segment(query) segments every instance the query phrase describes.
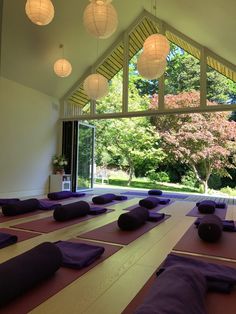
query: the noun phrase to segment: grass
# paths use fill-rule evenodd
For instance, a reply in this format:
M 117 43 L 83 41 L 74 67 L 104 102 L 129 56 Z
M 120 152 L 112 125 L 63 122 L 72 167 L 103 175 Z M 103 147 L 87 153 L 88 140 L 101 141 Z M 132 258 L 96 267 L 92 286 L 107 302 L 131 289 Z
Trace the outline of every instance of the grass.
M 132 181 L 130 186 L 127 185 L 128 181 L 127 180 L 114 178 L 109 178 L 109 185 L 112 185 L 125 187 L 129 188 L 130 187 L 144 189 L 160 189 L 165 191 L 186 192 L 200 193 L 198 189 L 181 185 L 176 184 L 160 183 L 155 183 L 150 181 L 146 181 L 143 179 L 135 179 Z M 96 182 L 101 182 L 101 180 L 96 180 Z

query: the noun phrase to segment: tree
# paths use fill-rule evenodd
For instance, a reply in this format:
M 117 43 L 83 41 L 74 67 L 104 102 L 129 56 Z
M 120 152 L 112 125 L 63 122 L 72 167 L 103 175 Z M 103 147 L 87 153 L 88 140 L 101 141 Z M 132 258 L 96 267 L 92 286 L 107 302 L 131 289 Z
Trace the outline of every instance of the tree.
M 189 166 L 194 172 L 198 181 L 203 184 L 205 193 L 207 193 L 209 176 L 213 173 L 217 173 L 223 176 L 229 175 L 226 168 L 234 168 L 234 164 L 229 160 L 236 151 L 236 122 L 228 120 L 230 114 L 223 112 L 218 112 L 214 113 L 198 113 L 152 117 L 152 122 L 156 127 L 157 131 L 160 135 L 162 140 L 162 146 L 170 161 L 178 161 Z M 166 95 L 165 102 L 168 108 L 178 108 L 193 107 L 198 105 L 200 101 L 200 92 L 184 92 L 177 95 Z M 154 108 L 158 106 L 158 96 L 154 95 L 151 101 L 150 108 Z M 208 102 L 208 105 L 215 105 L 215 103 Z

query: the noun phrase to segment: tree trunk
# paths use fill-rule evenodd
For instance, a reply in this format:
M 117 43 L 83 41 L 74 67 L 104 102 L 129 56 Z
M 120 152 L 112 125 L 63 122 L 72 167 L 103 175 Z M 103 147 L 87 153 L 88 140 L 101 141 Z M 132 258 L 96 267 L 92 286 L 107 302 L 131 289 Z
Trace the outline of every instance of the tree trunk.
M 133 176 L 134 172 L 134 170 L 133 166 L 130 166 L 129 173 L 129 177 L 127 185 L 130 186 Z

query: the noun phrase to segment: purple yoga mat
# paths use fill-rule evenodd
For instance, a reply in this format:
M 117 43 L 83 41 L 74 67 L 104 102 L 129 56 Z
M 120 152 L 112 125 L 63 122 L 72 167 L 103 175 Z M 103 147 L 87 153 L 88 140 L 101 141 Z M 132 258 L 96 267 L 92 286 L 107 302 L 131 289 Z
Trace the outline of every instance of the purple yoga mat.
M 175 202 L 172 200 L 167 204 L 159 204 L 155 207 L 152 209 L 149 210 L 152 212 L 157 212 Z M 124 208 L 123 209 L 123 210 L 127 210 L 129 211 L 135 208 L 141 206 L 138 203 L 137 204 Z
M 184 199 L 190 196 L 188 194 L 184 194 L 170 193 L 164 192 L 163 194 L 159 195 L 149 195 L 148 192 L 130 191 L 125 191 L 127 192 L 123 192 L 120 194 L 131 195 L 144 196 L 148 197 L 149 196 L 162 198 L 161 197 L 167 198 L 171 198 Z
M 52 216 L 32 221 L 18 224 L 14 225 L 15 228 L 29 230 L 43 233 L 47 233 L 55 231 L 81 222 L 87 220 L 100 216 L 101 215 L 87 215 L 82 217 L 81 217 L 69 220 L 70 221 L 61 222 L 55 221 Z M 110 209 L 109 208 L 106 212 L 101 214 L 102 215 L 114 211 Z
M 236 290 L 233 290 L 230 294 L 218 293 L 207 293 L 206 302 L 206 314 L 220 314 L 224 313 L 231 314 L 235 314 L 235 310 Z M 156 274 L 156 270 L 154 273 L 146 283 L 132 300 L 122 312 L 122 314 L 133 314 L 139 305 L 141 305 L 145 298 L 148 292 L 151 288 L 155 280 L 158 280 Z M 203 257 L 198 257 L 192 256 L 190 257 L 204 262 L 214 263 L 221 265 L 230 266 L 228 267 L 236 268 L 236 263 L 224 261 L 208 259 Z
M 126 245 L 132 242 L 145 233 L 150 230 L 154 228 L 169 218 L 170 218 L 170 215 L 166 215 L 164 219 L 160 221 L 156 222 L 151 222 L 147 221 L 144 225 L 137 229 L 133 231 L 126 231 L 120 230 L 117 224 L 117 221 L 112 222 L 108 224 L 85 233 L 78 235 L 79 238 L 93 239 L 96 240 Z
M 186 216 L 199 217 L 201 218 L 207 215 L 208 214 L 203 214 L 198 211 L 198 207 L 196 206 L 186 214 Z M 213 214 L 217 216 L 223 220 L 224 220 L 226 215 L 227 210 L 227 206 L 226 204 L 226 208 L 215 208 L 215 212 Z
M 17 242 L 21 242 L 22 241 L 27 240 L 40 235 L 41 234 L 34 233 L 27 231 L 16 230 L 8 228 L 0 228 L 0 232 L 9 234 L 17 236 L 18 239 Z
M 218 242 L 214 243 L 204 242 L 198 235 L 198 230 L 193 224 L 186 232 L 175 246 L 173 250 L 200 254 L 213 256 L 227 258 L 236 260 L 236 252 L 235 248 L 236 238 L 236 233 L 232 232 L 222 232 L 222 236 Z
M 92 268 L 106 259 L 118 251 L 123 247 L 119 246 L 116 246 L 108 244 L 100 244 L 106 249 L 103 255 L 93 263 L 87 267 L 80 269 L 81 270 L 61 267 L 52 277 L 38 285 L 30 291 L 19 297 L 12 302 L 8 305 L 0 309 L 0 314 L 23 314 L 27 313 L 57 293 L 77 279 Z M 95 242 L 87 241 L 75 239 L 71 239 L 67 241 L 79 243 L 84 243 L 94 245 L 98 244 Z M 79 297 L 79 291 L 78 293 L 78 299 Z

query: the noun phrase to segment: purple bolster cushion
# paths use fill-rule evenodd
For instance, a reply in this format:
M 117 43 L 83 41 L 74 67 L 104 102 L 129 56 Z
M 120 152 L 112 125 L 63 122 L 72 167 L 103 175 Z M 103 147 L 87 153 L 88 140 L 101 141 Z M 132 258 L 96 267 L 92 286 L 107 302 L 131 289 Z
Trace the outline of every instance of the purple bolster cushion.
M 106 204 L 112 202 L 114 199 L 115 201 L 116 195 L 114 194 L 109 193 L 105 194 L 98 196 L 93 197 L 92 200 L 94 204 Z
M 157 206 L 160 202 L 160 199 L 155 197 L 148 197 L 139 201 L 139 205 L 142 207 L 144 207 L 148 209 L 152 209 Z
M 80 193 L 68 191 L 59 191 L 61 192 L 56 192 L 48 193 L 47 197 L 52 200 L 59 200 L 66 199 L 72 197 L 81 197 L 85 195 L 85 193 Z
M 13 204 L 4 205 L 2 208 L 2 211 L 3 215 L 8 216 L 12 216 L 19 215 L 30 212 L 40 209 L 40 204 L 39 200 L 33 198 L 31 199 L 30 199 L 19 201 Z
M 198 227 L 198 234 L 200 238 L 204 241 L 209 242 L 217 242 L 220 238 L 222 236 L 222 232 L 223 226 L 221 219 L 218 216 L 214 215 L 207 215 L 201 219 L 201 221 Z
M 203 274 L 199 271 L 189 267 L 178 265 L 167 267 L 164 272 L 160 273 L 156 279 L 143 303 L 136 309 L 135 314 L 149 314 L 153 313 L 178 314 L 206 314 L 205 307 L 205 298 L 207 290 L 207 283 Z
M 0 199 L 0 206 L 11 204 L 13 204 L 21 200 L 18 198 L 8 198 L 6 199 Z
M 90 206 L 87 202 L 83 201 L 78 201 L 78 202 L 67 204 L 55 209 L 53 213 L 53 216 L 56 221 L 67 221 L 76 218 L 85 216 L 89 213 L 90 207 Z
M 137 207 L 132 210 L 126 213 L 121 214 L 119 217 L 117 222 L 120 229 L 125 230 L 134 230 L 142 226 L 148 220 L 149 216 L 149 212 L 146 208 L 142 207 Z
M 0 306 L 2 306 L 29 290 L 31 289 L 39 283 L 52 275 L 59 269 L 62 264 L 62 255 L 58 247 L 52 243 L 48 242 L 44 242 L 30 250 L 11 259 L 1 264 L 0 265 Z
M 207 200 L 203 201 L 199 202 L 201 203 L 197 203 L 198 211 L 203 214 L 213 214 L 215 211 L 215 202 L 210 200 Z
M 162 195 L 163 192 L 161 190 L 153 189 L 154 190 L 149 190 L 148 193 L 150 195 Z

